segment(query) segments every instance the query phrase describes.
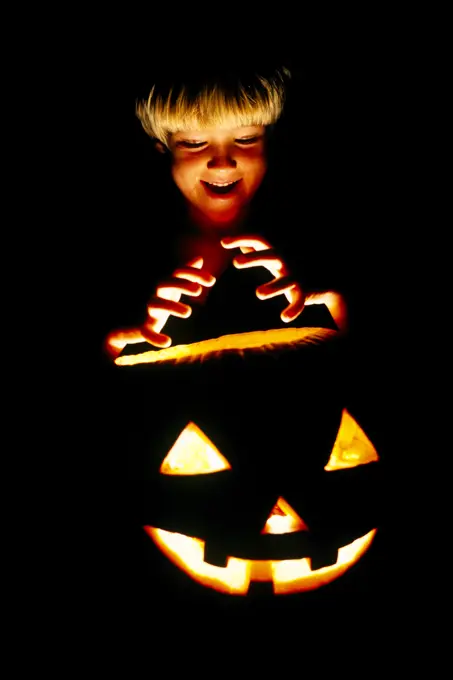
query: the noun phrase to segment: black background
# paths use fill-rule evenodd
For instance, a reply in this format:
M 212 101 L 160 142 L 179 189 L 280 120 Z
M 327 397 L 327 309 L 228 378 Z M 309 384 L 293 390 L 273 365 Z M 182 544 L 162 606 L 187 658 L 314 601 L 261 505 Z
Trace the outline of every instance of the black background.
M 142 303 L 149 274 L 149 293 L 172 227 L 166 223 L 162 163 L 134 115 L 135 100 L 147 92 L 160 49 L 122 47 L 101 41 L 75 68 L 76 77 L 62 99 L 76 111 L 77 132 L 65 137 L 64 156 L 75 159 L 62 184 L 71 191 L 61 213 L 65 226 L 58 236 L 64 285 L 53 288 L 54 308 L 69 310 L 70 329 L 63 347 L 64 358 L 75 352 L 78 360 L 64 370 L 64 382 L 75 386 L 65 402 L 73 425 L 70 430 L 59 421 L 62 445 L 74 466 L 59 485 L 58 495 L 64 498 L 71 487 L 70 508 L 64 528 L 54 532 L 67 547 L 59 559 L 62 607 L 83 643 L 109 657 L 110 653 L 142 656 L 150 644 L 172 641 L 174 635 L 202 640 L 209 631 L 225 630 L 231 647 L 253 638 L 252 650 L 262 649 L 271 633 L 280 641 L 336 637 L 337 631 L 348 639 L 379 635 L 380 645 L 386 645 L 411 612 L 416 621 L 420 602 L 405 568 L 405 483 L 401 480 L 409 446 L 403 413 L 408 391 L 406 360 L 407 336 L 413 322 L 406 292 L 411 283 L 407 260 L 407 243 L 414 238 L 412 185 L 411 108 L 415 67 L 403 44 L 367 31 L 361 37 L 312 40 L 301 45 L 296 38 L 288 50 L 297 84 L 282 125 L 283 161 L 279 188 L 286 185 L 293 202 L 287 213 L 293 220 L 280 236 L 284 245 L 323 253 L 325 269 L 351 295 L 357 367 L 367 391 L 372 422 L 389 453 L 388 509 L 375 545 L 359 566 L 327 590 L 269 601 L 228 598 L 200 589 L 160 556 L 142 530 L 128 517 L 127 454 L 114 446 L 108 424 L 121 417 L 121 404 L 110 401 L 111 373 L 101 348 L 107 330 L 133 321 Z M 185 50 L 169 44 L 168 52 Z M 298 191 L 303 203 L 293 200 Z

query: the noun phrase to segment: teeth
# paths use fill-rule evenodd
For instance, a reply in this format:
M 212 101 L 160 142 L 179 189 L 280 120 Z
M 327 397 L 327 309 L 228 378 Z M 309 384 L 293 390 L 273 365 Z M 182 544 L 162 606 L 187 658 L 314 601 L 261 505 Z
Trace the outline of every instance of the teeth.
M 209 184 L 214 185 L 212 186 L 225 187 L 231 185 L 235 183 L 236 182 L 232 181 L 230 182 L 226 182 L 222 183 L 218 182 L 209 182 Z

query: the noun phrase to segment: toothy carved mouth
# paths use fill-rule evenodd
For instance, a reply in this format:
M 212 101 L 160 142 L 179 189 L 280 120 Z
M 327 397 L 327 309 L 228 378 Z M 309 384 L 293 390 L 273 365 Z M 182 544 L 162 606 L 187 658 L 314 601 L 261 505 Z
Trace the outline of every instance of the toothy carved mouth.
M 306 591 L 316 589 L 333 581 L 343 574 L 364 555 L 373 540 L 376 533 L 375 529 L 338 550 L 337 564 L 312 570 L 310 558 L 283 560 L 247 560 L 229 557 L 225 568 L 214 566 L 204 560 L 205 542 L 199 539 L 163 530 L 146 525 L 145 530 L 163 553 L 177 566 L 194 580 L 205 586 L 226 594 L 247 595 L 251 581 L 272 581 L 275 595 Z

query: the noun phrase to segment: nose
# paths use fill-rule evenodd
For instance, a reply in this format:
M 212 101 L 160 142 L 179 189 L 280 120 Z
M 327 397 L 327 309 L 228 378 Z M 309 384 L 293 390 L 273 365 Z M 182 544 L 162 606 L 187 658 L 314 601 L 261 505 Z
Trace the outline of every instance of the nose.
M 237 163 L 231 149 L 227 147 L 220 146 L 213 149 L 210 159 L 208 160 L 207 167 L 210 169 L 222 170 L 223 169 L 227 170 L 237 168 Z

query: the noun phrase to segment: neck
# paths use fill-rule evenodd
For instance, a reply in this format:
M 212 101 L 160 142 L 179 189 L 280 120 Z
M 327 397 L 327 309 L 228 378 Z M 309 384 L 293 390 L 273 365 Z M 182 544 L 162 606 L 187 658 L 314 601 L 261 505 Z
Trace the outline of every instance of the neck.
M 237 216 L 233 219 L 220 222 L 211 219 L 191 206 L 189 208 L 189 221 L 191 226 L 200 234 L 207 239 L 219 240 L 225 236 L 232 235 L 241 232 L 248 215 L 248 210 L 244 210 Z

